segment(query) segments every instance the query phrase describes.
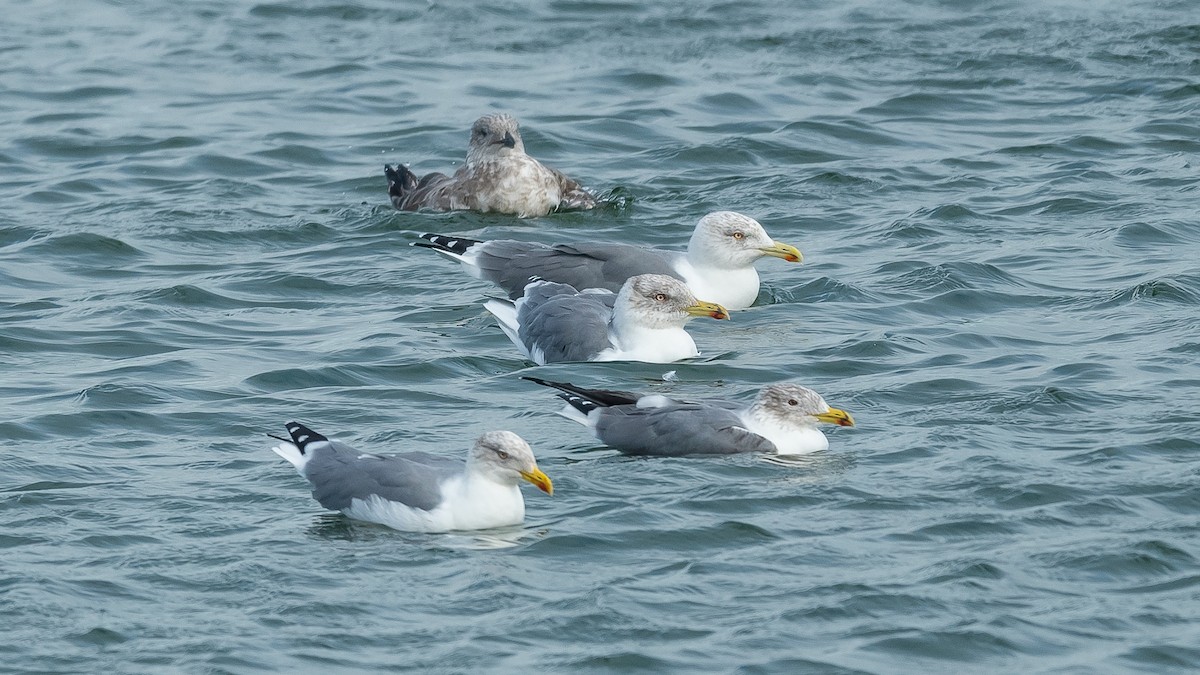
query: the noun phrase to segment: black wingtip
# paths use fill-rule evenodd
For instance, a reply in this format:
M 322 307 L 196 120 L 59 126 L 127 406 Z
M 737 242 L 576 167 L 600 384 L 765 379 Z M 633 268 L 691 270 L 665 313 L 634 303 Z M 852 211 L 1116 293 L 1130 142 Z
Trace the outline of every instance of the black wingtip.
M 568 385 L 568 383 L 564 383 L 554 382 L 531 376 L 520 376 L 520 379 L 527 380 L 543 386 L 555 388 Z
M 616 405 L 635 404 L 640 396 L 630 392 L 600 389 L 588 389 L 565 382 L 557 382 L 529 376 L 519 376 L 522 378 L 560 391 L 559 396 L 573 405 L 576 405 L 573 399 L 580 399 L 588 401 L 594 406 L 605 407 Z
M 586 415 L 595 409 L 602 407 L 594 401 L 580 396 L 564 392 L 558 392 L 556 395 L 568 404 Z
M 596 403 L 582 396 L 577 393 L 577 388 L 568 383 L 562 382 L 556 382 L 530 376 L 520 376 L 522 379 L 530 381 L 540 385 L 553 388 L 557 390 L 556 395 L 573 407 L 586 414 L 598 407 Z
M 410 245 L 461 255 L 465 254 L 472 246 L 483 243 L 479 240 L 464 237 L 431 233 L 418 234 L 419 241 L 414 242 Z
M 418 239 L 410 243 L 411 246 L 418 247 L 428 248 L 436 250 L 445 248 L 435 243 L 435 238 L 439 236 L 433 233 L 423 232 L 418 234 L 417 235 Z
M 291 438 L 291 442 L 295 444 L 302 455 L 307 454 L 306 450 L 309 445 L 319 442 L 327 442 L 328 438 L 295 421 L 290 421 L 285 426 Z

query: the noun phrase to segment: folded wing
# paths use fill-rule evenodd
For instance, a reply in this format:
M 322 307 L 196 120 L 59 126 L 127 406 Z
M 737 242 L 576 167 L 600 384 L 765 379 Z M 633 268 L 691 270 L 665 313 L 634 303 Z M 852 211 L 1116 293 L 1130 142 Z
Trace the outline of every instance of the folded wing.
M 660 407 L 640 407 L 625 405 L 602 408 L 594 430 L 602 442 L 629 455 L 675 456 L 706 454 L 733 454 L 749 452 L 773 453 L 777 450 L 770 441 L 745 429 L 738 415 L 732 411 L 710 405 L 679 403 Z

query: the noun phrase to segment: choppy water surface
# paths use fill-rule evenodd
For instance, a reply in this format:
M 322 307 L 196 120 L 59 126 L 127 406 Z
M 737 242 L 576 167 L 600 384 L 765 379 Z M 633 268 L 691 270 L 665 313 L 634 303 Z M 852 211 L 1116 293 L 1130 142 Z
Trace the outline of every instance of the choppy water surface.
M 11 3 L 0 30 L 0 380 L 0 670 L 54 672 L 578 671 L 775 672 L 1182 672 L 1200 668 L 1200 336 L 1200 226 L 1197 222 L 1200 85 L 1200 19 L 1190 1 L 1016 3 L 890 2 L 587 3 L 266 2 Z M 664 368 L 630 363 L 528 367 L 479 305 L 493 290 L 409 243 L 417 230 L 558 240 L 605 238 L 681 247 L 698 217 L 716 208 L 743 211 L 807 255 L 802 267 L 766 260 L 761 304 L 728 322 L 693 322 L 704 357 L 663 383 Z M 527 490 L 527 525 L 482 535 L 407 535 L 325 514 L 263 436 L 293 417 L 372 451 L 417 449 L 459 454 L 480 431 L 509 427 L 529 439 L 558 488 L 552 498 Z M 554 413 L 556 398 L 516 376 L 534 372 L 543 377 L 688 396 L 747 396 L 766 381 L 800 379 L 856 415 L 858 428 L 831 430 L 832 450 L 783 467 L 758 458 L 647 460 L 621 458 Z M 527 221 L 469 214 L 399 214 L 386 204 L 381 164 L 403 160 L 419 171 L 450 169 L 462 157 L 471 120 L 498 108 L 520 117 L 530 152 L 627 205 Z

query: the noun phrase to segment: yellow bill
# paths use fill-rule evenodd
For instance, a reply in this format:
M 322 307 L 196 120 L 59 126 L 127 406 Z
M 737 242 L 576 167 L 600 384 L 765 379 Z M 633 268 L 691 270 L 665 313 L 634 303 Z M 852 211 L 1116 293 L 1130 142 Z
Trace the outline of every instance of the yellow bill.
M 531 472 L 520 472 L 520 476 L 547 494 L 553 494 L 553 485 L 550 478 L 538 468 L 534 468 Z
M 832 407 L 829 411 L 821 413 L 815 414 L 814 417 L 822 422 L 833 424 L 840 426 L 854 426 L 854 420 L 850 413 Z
M 697 301 L 696 303 L 684 308 L 689 315 L 699 317 L 709 317 L 720 320 L 728 320 L 730 317 L 728 311 L 721 304 L 703 301 Z
M 773 246 L 765 247 L 759 249 L 764 255 L 779 258 L 789 262 L 802 262 L 803 258 L 802 253 L 795 247 L 790 245 L 777 242 L 773 242 Z

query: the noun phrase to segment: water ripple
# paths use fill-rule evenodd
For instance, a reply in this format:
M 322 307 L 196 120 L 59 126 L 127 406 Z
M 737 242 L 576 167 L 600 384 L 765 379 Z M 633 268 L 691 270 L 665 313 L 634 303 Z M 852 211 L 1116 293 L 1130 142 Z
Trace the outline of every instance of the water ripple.
M 2 607 L 8 620 L 7 665 L 19 671 L 340 671 L 617 670 L 874 673 L 914 670 L 1195 671 L 1199 442 L 1195 200 L 1197 29 L 1183 0 L 1088 9 L 1079 4 L 976 6 L 812 2 L 796 12 L 776 3 L 492 2 L 474 3 L 256 2 L 239 11 L 207 0 L 191 3 L 16 4 L 0 27 L 4 113 L 11 122 L 0 153 L 0 347 Z M 409 246 L 418 231 L 563 242 L 605 238 L 680 249 L 705 211 L 742 210 L 806 253 L 804 266 L 763 261 L 760 303 L 727 322 L 692 323 L 704 357 L 682 364 L 563 364 L 538 368 L 522 360 L 480 305 L 495 289 Z M 524 526 L 448 536 L 400 533 L 323 512 L 266 437 L 294 418 L 370 451 L 424 450 L 459 456 L 484 429 L 511 428 L 528 437 L 557 487 L 553 498 L 528 491 Z M 656 461 L 622 457 L 555 412 L 560 403 L 516 378 L 522 374 L 687 397 L 750 398 L 764 382 L 797 378 L 856 415 L 857 427 L 830 429 L 831 451 L 797 458 L 727 457 Z M 522 220 L 472 213 L 399 213 L 386 202 L 380 165 L 400 161 L 426 172 L 459 165 L 472 119 L 495 109 L 518 115 L 528 150 L 613 200 L 605 209 Z

